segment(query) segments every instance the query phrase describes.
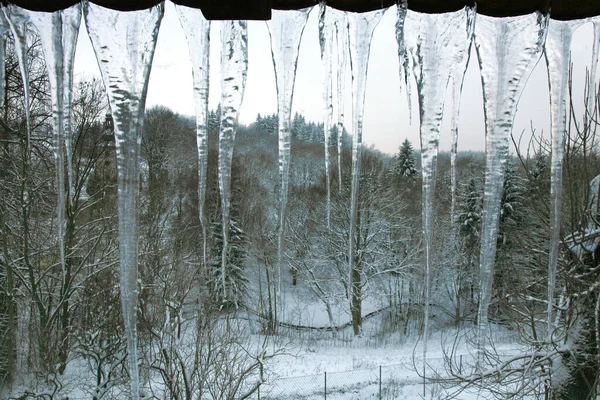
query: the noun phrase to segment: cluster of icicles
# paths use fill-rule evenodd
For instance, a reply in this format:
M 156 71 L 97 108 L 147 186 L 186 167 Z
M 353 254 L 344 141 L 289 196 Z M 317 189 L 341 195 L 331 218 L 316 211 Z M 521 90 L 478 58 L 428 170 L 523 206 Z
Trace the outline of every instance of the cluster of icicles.
M 419 104 L 423 195 L 422 217 L 426 259 L 424 357 L 427 351 L 429 290 L 434 186 L 440 133 L 446 89 L 452 81 L 452 157 L 452 214 L 455 209 L 457 126 L 461 91 L 472 43 L 476 46 L 483 86 L 486 132 L 486 169 L 480 257 L 480 299 L 478 315 L 478 351 L 480 368 L 488 334 L 488 311 L 491 294 L 500 201 L 508 155 L 509 138 L 518 101 L 532 69 L 543 53 L 547 61 L 551 104 L 552 157 L 551 166 L 551 242 L 548 272 L 548 333 L 551 329 L 559 234 L 562 162 L 566 128 L 569 50 L 573 31 L 585 21 L 556 21 L 539 13 L 507 18 L 492 18 L 476 14 L 473 8 L 442 14 L 422 14 L 409 11 L 405 0 L 398 3 L 396 29 L 400 74 L 409 93 L 412 74 L 416 83 Z M 72 196 L 71 147 L 71 113 L 74 55 L 82 13 L 94 49 L 107 92 L 114 122 L 117 157 L 121 296 L 128 350 L 132 399 L 139 399 L 139 381 L 136 331 L 138 239 L 139 159 L 142 128 L 149 73 L 165 4 L 145 10 L 123 13 L 104 8 L 85 1 L 68 9 L 51 13 L 32 12 L 12 5 L 2 7 L 0 35 L 11 33 L 15 41 L 25 92 L 25 104 L 29 101 L 26 56 L 28 23 L 40 34 L 50 80 L 59 202 L 58 209 L 60 256 L 64 270 L 63 232 L 65 203 Z M 350 131 L 353 137 L 348 272 L 353 270 L 362 133 L 362 123 L 371 37 L 386 9 L 363 13 L 348 13 L 329 8 L 323 1 L 319 6 L 319 30 L 323 75 L 323 107 L 327 193 L 326 219 L 330 222 L 330 144 L 332 127 L 343 129 L 344 70 L 349 59 L 352 74 L 353 120 Z M 279 145 L 280 199 L 278 241 L 277 309 L 281 304 L 281 285 L 291 140 L 291 108 L 300 41 L 311 9 L 273 12 L 273 18 L 268 23 L 276 80 L 279 121 Z M 219 139 L 218 177 L 222 204 L 223 232 L 222 275 L 224 280 L 229 228 L 231 165 L 238 113 L 243 98 L 247 72 L 247 23 L 243 21 L 223 21 L 221 27 L 221 121 Z M 206 255 L 207 222 L 204 211 L 207 158 L 207 130 L 210 24 L 198 9 L 176 6 L 188 43 L 192 63 L 197 126 L 199 211 Z M 600 20 L 596 19 L 590 85 L 594 85 L 600 35 Z M 0 74 L 4 73 L 5 46 L 0 46 Z M 0 85 L 0 105 L 4 102 L 4 87 Z M 341 138 L 338 134 L 338 159 L 340 155 Z

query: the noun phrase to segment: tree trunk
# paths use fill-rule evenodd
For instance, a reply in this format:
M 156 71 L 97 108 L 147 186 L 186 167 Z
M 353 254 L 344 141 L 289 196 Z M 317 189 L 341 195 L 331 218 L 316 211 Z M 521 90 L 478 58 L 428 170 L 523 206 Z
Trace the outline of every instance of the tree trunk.
M 356 263 L 353 269 L 352 274 L 352 285 L 351 306 L 351 310 L 352 322 L 353 330 L 355 335 L 360 335 L 362 328 L 362 296 L 360 263 Z
M 15 372 L 16 362 L 16 305 L 14 299 L 14 280 L 12 266 L 10 262 L 6 233 L 5 228 L 4 213 L 0 211 L 0 235 L 2 238 L 2 246 L 5 274 L 5 287 L 0 288 L 0 290 L 6 290 L 0 293 L 0 307 L 1 311 L 6 317 L 6 327 L 0 326 L 0 337 L 5 338 L 0 343 L 3 350 L 1 356 L 6 358 L 6 364 L 0 367 L 0 383 L 5 382 L 9 384 L 12 383 Z
M 361 224 L 361 213 L 359 209 L 357 212 L 357 232 L 355 238 L 350 238 L 350 240 L 355 240 L 356 251 L 354 252 L 355 257 L 351 273 L 351 278 L 350 287 L 351 293 L 350 306 L 353 330 L 355 335 L 359 335 L 362 330 L 362 284 L 361 280 L 362 270 L 362 262 L 359 255 L 360 246 L 361 246 L 360 240 Z
M 66 256 L 64 281 L 61 289 L 62 309 L 60 314 L 59 331 L 58 369 L 59 374 L 63 374 L 66 368 L 70 346 L 71 317 L 70 300 L 72 285 L 72 270 L 75 262 L 72 252 L 75 246 L 75 218 L 76 214 L 73 210 L 69 195 L 67 197 L 67 221 L 65 235 L 65 252 Z

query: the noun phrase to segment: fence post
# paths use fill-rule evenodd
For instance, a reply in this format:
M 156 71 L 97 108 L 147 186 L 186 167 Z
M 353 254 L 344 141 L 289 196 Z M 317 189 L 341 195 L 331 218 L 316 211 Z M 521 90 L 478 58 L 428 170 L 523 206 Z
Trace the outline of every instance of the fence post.
M 379 395 L 378 399 L 381 400 L 382 398 L 382 367 L 380 364 L 379 369 Z
M 324 399 L 326 400 L 327 398 L 327 373 L 325 370 L 324 375 Z

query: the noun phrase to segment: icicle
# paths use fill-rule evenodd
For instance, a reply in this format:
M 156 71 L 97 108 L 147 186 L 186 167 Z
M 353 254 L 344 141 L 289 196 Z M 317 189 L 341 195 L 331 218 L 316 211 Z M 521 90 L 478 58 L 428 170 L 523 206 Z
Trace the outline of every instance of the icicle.
M 484 96 L 484 103 L 486 130 L 486 166 L 480 252 L 480 300 L 478 314 L 478 329 L 477 346 L 478 354 L 477 369 L 482 370 L 484 361 L 484 355 L 488 331 L 488 310 L 490 305 L 499 221 L 500 204 L 508 155 L 509 140 L 518 101 L 530 74 L 539 59 L 546 34 L 547 17 L 536 11 L 532 14 L 516 17 L 496 18 L 478 15 L 475 30 L 475 42 L 480 66 Z
M 72 182 L 71 119 L 72 90 L 73 82 L 73 65 L 81 18 L 81 4 L 76 4 L 70 8 L 52 13 L 34 12 L 28 12 L 31 22 L 39 33 L 42 47 L 46 61 L 52 95 L 55 137 L 62 142 L 64 141 L 65 154 L 67 159 L 67 170 L 69 194 L 72 194 Z
M 353 277 L 355 268 L 357 221 L 358 202 L 360 167 L 362 147 L 362 129 L 368 65 L 372 35 L 386 9 L 362 13 L 348 13 L 349 40 L 352 77 L 353 111 L 353 136 L 352 159 L 351 203 L 350 208 L 349 244 L 349 276 L 348 285 L 350 306 L 353 311 L 353 298 L 362 282 L 356 282 Z M 359 333 L 355 326 L 355 334 Z
M 333 46 L 332 44 L 335 32 L 335 27 L 327 10 L 326 2 L 321 0 L 319 11 L 319 37 L 321 53 L 322 68 L 324 113 L 323 114 L 325 157 L 326 193 L 326 216 L 327 228 L 330 230 L 331 214 L 330 150 L 331 129 L 333 122 L 332 73 L 332 64 Z
M 272 17 L 267 23 L 270 36 L 272 55 L 276 81 L 279 125 L 279 163 L 280 187 L 278 240 L 277 299 L 278 307 L 281 308 L 281 286 L 285 240 L 285 226 L 289 181 L 290 152 L 291 138 L 291 110 L 299 47 L 302 36 L 311 8 L 306 8 L 301 10 L 285 11 L 273 10 Z M 276 308 L 275 313 L 275 321 L 278 322 L 278 313 Z
M 460 77 L 455 75 L 452 79 L 452 109 L 451 132 L 451 153 L 450 157 L 451 167 L 451 198 L 450 219 L 453 235 L 455 234 L 457 226 L 455 222 L 456 198 L 457 176 L 457 164 L 456 166 L 458 147 L 458 128 L 460 108 L 460 100 L 464 75 Z
M 595 108 L 597 107 L 596 101 L 596 97 L 598 89 L 598 83 L 596 80 L 596 72 L 599 60 L 600 46 L 600 17 L 596 17 L 592 19 L 593 25 L 593 30 L 594 34 L 593 38 L 592 57 L 589 71 L 589 75 L 586 90 L 587 94 L 586 103 L 587 109 L 586 126 L 589 119 L 593 118 Z
M 86 25 L 106 89 L 114 123 L 117 163 L 118 202 L 121 300 L 127 340 L 131 394 L 133 400 L 139 400 L 139 384 L 136 325 L 137 321 L 138 284 L 138 246 L 139 230 L 138 225 L 139 185 L 139 158 L 143 120 L 148 83 L 156 42 L 164 9 L 163 4 L 144 10 L 128 12 L 120 12 L 99 6 L 86 1 L 83 6 Z
M 5 72 L 6 50 L 6 36 L 8 33 L 10 28 L 8 23 L 3 12 L 0 12 L 0 109 L 4 109 L 6 97 L 5 89 Z
M 30 102 L 29 81 L 27 55 L 27 25 L 29 22 L 29 18 L 24 10 L 14 5 L 8 5 L 1 8 L 10 28 L 14 41 L 22 79 L 24 92 L 24 109 L 26 121 L 27 144 L 28 152 L 30 151 L 30 139 L 31 131 L 29 106 Z
M 221 118 L 219 138 L 219 152 L 218 173 L 221 198 L 223 244 L 221 266 L 221 276 L 223 288 L 223 300 L 227 299 L 226 271 L 230 221 L 231 185 L 231 169 L 238 114 L 243 99 L 246 81 L 248 61 L 247 44 L 247 21 L 223 21 L 221 29 Z
M 72 177 L 71 122 L 71 116 L 74 57 L 81 19 L 81 5 L 77 4 L 67 9 L 51 13 L 24 11 L 28 16 L 39 34 L 49 78 L 53 114 L 54 152 L 56 165 L 58 202 L 57 211 L 59 250 L 63 276 L 63 280 L 66 279 L 65 245 L 64 240 L 66 201 L 71 203 L 73 194 Z M 65 185 L 65 156 L 66 154 L 67 168 L 68 186 Z
M 467 39 L 468 44 L 464 53 L 460 52 L 456 55 L 455 64 L 456 66 L 452 74 L 452 109 L 451 132 L 451 206 L 450 219 L 454 232 L 455 223 L 456 196 L 457 176 L 457 168 L 456 164 L 458 145 L 458 129 L 461 97 L 464 79 L 470 58 L 470 53 L 472 41 L 476 14 L 474 8 L 466 8 L 467 16 Z
M 412 124 L 412 113 L 411 90 L 409 75 L 410 67 L 410 63 L 408 53 L 406 49 L 405 38 L 405 22 L 408 10 L 407 0 L 399 0 L 397 3 L 396 36 L 398 47 L 399 69 L 401 83 L 404 79 L 405 84 L 408 108 L 409 110 L 409 124 Z
M 558 248 L 560 240 L 560 215 L 562 188 L 562 167 L 567 126 L 567 104 L 570 56 L 570 49 L 573 31 L 581 25 L 582 21 L 562 21 L 550 20 L 544 50 L 547 63 L 547 68 L 550 92 L 552 153 L 551 168 L 551 221 L 550 244 L 548 272 L 547 341 L 550 341 L 553 329 L 552 318 L 558 258 Z
M 343 141 L 344 123 L 344 112 L 345 106 L 344 102 L 345 86 L 345 78 L 346 64 L 348 56 L 348 18 L 345 12 L 335 10 L 330 8 L 328 11 L 334 15 L 334 20 L 337 48 L 337 63 L 338 67 L 336 75 L 337 79 L 337 94 L 336 98 L 337 112 L 337 155 L 338 177 L 338 193 L 342 193 L 342 175 L 341 158 Z
M 421 160 L 422 168 L 422 213 L 425 248 L 425 266 L 424 329 L 423 334 L 424 342 L 423 353 L 424 363 L 423 372 L 425 377 L 425 359 L 427 354 L 431 258 L 433 233 L 433 205 L 440 131 L 443 117 L 445 94 L 451 77 L 464 75 L 466 69 L 473 28 L 474 13 L 467 8 L 456 12 L 440 14 L 424 14 L 408 11 L 405 22 L 404 43 L 412 61 L 412 69 L 417 85 L 420 115 Z
M 179 15 L 179 19 L 187 39 L 190 57 L 192 64 L 192 72 L 194 83 L 194 94 L 196 118 L 196 133 L 198 157 L 198 209 L 203 238 L 203 268 L 206 269 L 207 263 L 207 224 L 205 212 L 206 184 L 208 144 L 208 121 L 209 71 L 210 33 L 210 21 L 205 20 L 201 10 L 183 6 L 175 5 Z

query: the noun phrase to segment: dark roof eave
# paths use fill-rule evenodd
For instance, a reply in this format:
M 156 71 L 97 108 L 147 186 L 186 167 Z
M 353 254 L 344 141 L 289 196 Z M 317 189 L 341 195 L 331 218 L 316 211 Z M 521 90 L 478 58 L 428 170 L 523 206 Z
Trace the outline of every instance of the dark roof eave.
M 515 16 L 527 14 L 537 10 L 543 12 L 551 5 L 551 18 L 559 20 L 568 20 L 581 19 L 600 15 L 600 0 L 479 0 L 477 4 L 477 13 L 485 15 L 499 17 Z M 298 9 L 316 5 L 319 1 L 313 0 L 173 0 L 174 3 L 195 8 L 200 8 L 207 19 L 238 19 L 261 20 L 270 19 L 272 9 Z M 474 5 L 474 0 L 408 0 L 408 6 L 410 10 L 426 13 L 440 13 L 458 10 L 466 6 Z M 364 12 L 391 6 L 397 2 L 393 0 L 328 0 L 327 5 L 341 10 L 353 12 Z M 30 10 L 51 12 L 69 7 L 77 3 L 77 0 L 1 0 L 3 4 L 11 3 Z M 109 8 L 122 11 L 129 11 L 149 8 L 161 2 L 157 0 L 92 0 L 93 3 Z

